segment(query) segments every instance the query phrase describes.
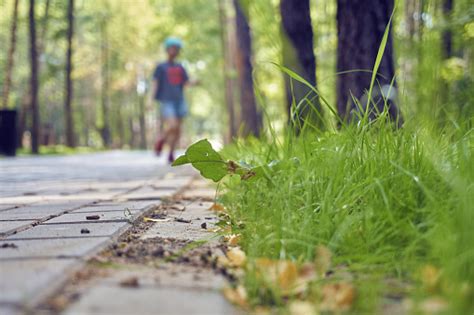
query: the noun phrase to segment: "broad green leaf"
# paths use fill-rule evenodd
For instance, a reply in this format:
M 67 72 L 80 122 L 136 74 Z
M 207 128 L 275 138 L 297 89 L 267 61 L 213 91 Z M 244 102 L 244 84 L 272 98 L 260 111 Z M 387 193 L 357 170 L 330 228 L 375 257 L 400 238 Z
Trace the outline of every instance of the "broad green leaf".
M 176 159 L 172 164 L 172 166 L 178 166 L 190 163 L 186 154 L 185 154 L 181 156 Z
M 191 163 L 192 166 L 198 170 L 203 177 L 210 179 L 216 182 L 220 181 L 224 176 L 228 174 L 228 163 L 221 157 L 219 153 L 214 150 L 207 139 L 203 139 L 191 145 L 186 151 L 184 155 L 179 157 L 173 164 L 173 166 L 177 166 Z

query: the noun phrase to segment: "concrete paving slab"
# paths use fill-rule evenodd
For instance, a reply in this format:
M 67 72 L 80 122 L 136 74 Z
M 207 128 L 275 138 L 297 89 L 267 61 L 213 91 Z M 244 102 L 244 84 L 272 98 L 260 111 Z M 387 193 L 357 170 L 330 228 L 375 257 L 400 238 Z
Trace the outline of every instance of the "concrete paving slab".
M 192 177 L 179 177 L 177 178 L 171 178 L 164 180 L 155 180 L 150 183 L 151 186 L 156 189 L 178 189 L 182 187 L 184 187 L 191 183 L 192 179 Z
M 187 205 L 185 211 L 170 211 L 168 217 L 172 218 L 173 220 L 166 222 L 156 222 L 142 237 L 143 239 L 159 237 L 167 238 L 186 239 L 195 241 L 196 240 L 207 240 L 215 236 L 215 234 L 208 232 L 215 228 L 215 224 L 218 220 L 213 212 L 208 210 L 212 203 L 208 202 L 197 204 Z M 174 218 L 178 218 L 191 221 L 190 223 L 186 223 L 177 221 Z M 201 227 L 205 223 L 206 228 Z
M 195 174 L 190 167 L 172 168 L 166 163 L 165 158 L 158 159 L 149 152 L 130 152 L 116 151 L 92 154 L 64 156 L 24 157 L 2 160 L 0 167 L 0 220 L 22 219 L 27 221 L 0 221 L 0 232 L 20 227 L 30 228 L 1 241 L 15 244 L 17 248 L 0 248 L 0 314 L 16 313 L 16 305 L 22 309 L 38 298 L 45 290 L 58 284 L 63 276 L 65 277 L 93 252 L 110 241 L 114 233 L 128 226 L 122 210 L 126 208 L 137 211 L 157 202 L 161 197 L 173 194 L 181 183 Z M 34 221 L 29 219 L 44 219 L 43 215 L 58 215 L 67 210 L 75 212 L 49 220 L 47 224 L 31 226 Z M 52 257 L 62 256 L 59 261 L 64 262 L 66 257 L 78 257 L 77 261 L 69 258 L 71 265 L 57 266 Z M 86 221 L 84 215 L 96 213 L 102 215 L 98 222 Z M 92 233 L 75 238 L 76 233 L 80 233 L 80 226 L 86 226 Z M 165 174 L 172 180 L 168 183 L 162 182 Z M 90 208 L 92 202 L 99 202 L 98 208 Z M 22 206 L 16 211 L 9 211 L 13 206 Z M 118 222 L 103 222 L 110 219 L 118 220 Z M 3 211 L 9 212 L 7 216 L 1 217 Z M 21 301 L 13 305 L 7 301 Z M 131 195 L 136 200 L 128 201 Z M 34 208 L 26 209 L 25 204 Z M 139 187 L 149 187 L 140 191 Z M 8 282 L 3 274 L 8 274 Z M 75 207 L 82 207 L 76 211 Z
M 0 221 L 0 236 L 3 234 L 5 234 L 14 230 L 28 226 L 35 222 L 34 220 L 28 220 L 26 221 Z
M 115 202 L 106 202 L 89 205 L 73 211 L 73 213 L 82 212 L 105 211 L 109 211 L 114 210 L 112 211 L 120 210 L 122 211 L 126 209 L 135 210 L 141 210 L 153 205 L 157 205 L 161 202 L 157 201 L 123 201 L 118 200 Z
M 0 205 L 0 211 L 2 211 L 18 207 L 18 205 L 16 204 L 2 204 L 4 205 Z
M 46 198 L 42 196 L 25 196 L 21 195 L 23 196 L 12 196 L 4 197 L 0 198 L 0 205 L 9 204 L 26 204 L 43 201 L 47 199 Z
M 226 280 L 212 269 L 199 268 L 199 270 L 192 266 L 169 263 L 164 263 L 156 268 L 132 265 L 122 269 L 116 269 L 109 277 L 100 279 L 96 284 L 101 285 L 114 286 L 118 286 L 125 280 L 132 278 L 137 278 L 140 287 L 165 287 L 212 290 L 221 290 L 226 284 Z
M 216 191 L 217 190 L 206 187 L 207 188 L 199 188 L 187 190 L 184 194 L 184 198 L 189 198 L 191 199 L 196 198 L 200 198 L 210 200 L 214 200 L 216 196 Z
M 92 224 L 96 223 L 100 223 L 103 221 L 127 221 L 134 218 L 139 214 L 139 210 L 130 210 L 132 216 L 129 216 L 128 211 L 119 211 L 112 211 L 104 212 L 100 211 L 83 213 L 76 213 L 74 212 L 68 213 L 44 222 L 44 224 L 70 223 L 88 223 Z M 98 215 L 100 219 L 96 220 L 89 220 L 86 218 L 94 215 Z
M 146 186 L 127 194 L 125 194 L 120 197 L 125 198 L 129 200 L 159 200 L 163 198 L 171 197 L 175 192 L 176 194 L 176 189 L 157 189 L 150 186 Z
M 57 238 L 80 237 L 91 237 L 112 236 L 125 228 L 130 226 L 130 224 L 126 222 L 110 222 L 106 223 L 99 223 L 91 224 L 87 223 L 67 224 L 42 224 L 21 232 L 17 233 L 6 238 L 6 240 L 24 239 L 47 238 Z M 81 233 L 81 229 L 87 229 L 90 233 Z
M 163 288 L 145 287 L 140 289 L 108 286 L 97 286 L 88 291 L 78 303 L 72 305 L 64 314 L 68 315 L 101 314 L 128 314 L 139 315 L 143 314 L 182 315 L 209 315 L 238 314 L 234 307 L 217 291 L 207 290 L 200 290 L 176 288 Z
M 0 303 L 14 303 L 21 304 L 29 301 L 36 295 L 47 288 L 48 284 L 56 281 L 78 260 L 70 259 L 36 259 L 34 260 L 12 260 L 4 261 L 0 260 Z
M 68 211 L 77 207 L 81 204 L 73 203 L 60 203 L 58 204 L 45 204 L 31 205 L 8 210 L 0 212 L 0 220 L 24 220 L 26 219 L 37 220 L 54 215 L 57 215 L 65 211 Z
M 18 315 L 26 313 L 18 306 L 9 304 L 1 304 L 0 302 L 0 314 L 5 315 Z
M 96 238 L 73 238 L 63 239 L 33 240 L 9 240 L 8 243 L 16 244 L 16 248 L 0 248 L 0 260 L 9 260 L 25 258 L 40 258 L 63 257 L 79 257 L 86 256 L 110 239 L 107 237 L 98 237 Z

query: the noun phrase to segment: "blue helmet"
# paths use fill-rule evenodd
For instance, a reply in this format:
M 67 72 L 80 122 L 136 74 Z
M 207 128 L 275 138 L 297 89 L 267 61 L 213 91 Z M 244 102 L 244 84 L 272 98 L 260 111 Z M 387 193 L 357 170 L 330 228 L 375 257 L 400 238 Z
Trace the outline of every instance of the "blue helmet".
M 180 49 L 183 47 L 183 43 L 182 40 L 176 37 L 169 37 L 165 40 L 164 45 L 166 50 L 167 49 L 173 46 L 174 46 Z

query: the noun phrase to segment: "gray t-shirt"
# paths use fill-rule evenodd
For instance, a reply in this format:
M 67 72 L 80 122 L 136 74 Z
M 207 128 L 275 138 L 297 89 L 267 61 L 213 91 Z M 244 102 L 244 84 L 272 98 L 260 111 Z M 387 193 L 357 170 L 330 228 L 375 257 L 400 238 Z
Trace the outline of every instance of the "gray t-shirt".
M 155 96 L 155 99 L 161 101 L 167 101 L 178 102 L 182 101 L 184 97 L 183 94 L 184 85 L 189 79 L 186 71 L 180 63 L 175 63 L 165 62 L 157 65 L 153 75 L 153 79 L 158 81 L 158 89 Z

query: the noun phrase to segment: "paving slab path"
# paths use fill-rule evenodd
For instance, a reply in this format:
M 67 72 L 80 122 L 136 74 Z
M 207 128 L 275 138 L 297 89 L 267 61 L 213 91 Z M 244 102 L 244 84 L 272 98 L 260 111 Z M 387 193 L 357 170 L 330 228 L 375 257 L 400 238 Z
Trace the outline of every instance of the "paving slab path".
M 100 277 L 84 286 L 71 284 L 71 277 L 87 268 L 89 260 L 100 252 L 116 243 L 120 236 L 142 221 L 141 216 L 160 207 L 167 200 L 187 187 L 193 197 L 192 201 L 176 201 L 179 206 L 172 206 L 163 214 L 169 219 L 149 225 L 137 239 L 155 246 L 176 246 L 173 242 L 181 240 L 185 246 L 198 239 L 203 243 L 216 244 L 212 234 L 205 230 L 217 220 L 208 211 L 209 204 L 205 202 L 213 192 L 199 184 L 194 191 L 190 185 L 196 174 L 192 169 L 184 167 L 172 168 L 160 159 L 147 152 L 131 152 L 115 151 L 94 154 L 48 157 L 25 157 L 10 159 L 0 159 L 0 314 L 29 314 L 39 312 L 38 305 L 58 293 L 58 289 L 67 288 L 81 294 L 81 298 L 67 303 L 67 307 L 59 310 L 66 314 L 232 314 L 236 311 L 223 299 L 217 290 L 224 284 L 224 279 L 211 270 L 190 264 L 175 264 L 165 259 L 160 260 L 159 268 L 145 264 L 122 268 L 106 277 Z M 118 285 L 125 278 L 135 278 L 141 284 L 139 289 Z

